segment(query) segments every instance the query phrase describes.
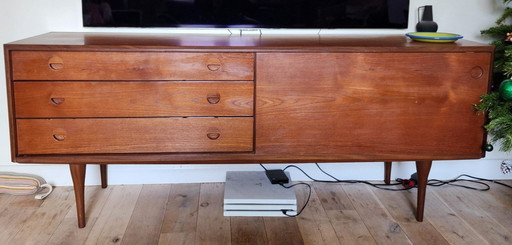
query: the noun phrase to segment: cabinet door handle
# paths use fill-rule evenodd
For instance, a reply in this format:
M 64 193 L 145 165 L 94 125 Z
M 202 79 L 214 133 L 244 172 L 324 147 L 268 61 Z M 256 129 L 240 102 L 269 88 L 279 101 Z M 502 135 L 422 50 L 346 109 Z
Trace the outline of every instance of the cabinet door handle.
M 207 94 L 207 101 L 211 104 L 216 104 L 220 102 L 221 97 L 219 93 L 211 93 Z
M 51 102 L 56 105 L 60 105 L 60 104 L 64 103 L 65 99 L 66 98 L 57 98 L 54 97 L 50 98 Z
M 207 137 L 211 140 L 216 140 L 220 137 L 220 133 L 207 133 Z

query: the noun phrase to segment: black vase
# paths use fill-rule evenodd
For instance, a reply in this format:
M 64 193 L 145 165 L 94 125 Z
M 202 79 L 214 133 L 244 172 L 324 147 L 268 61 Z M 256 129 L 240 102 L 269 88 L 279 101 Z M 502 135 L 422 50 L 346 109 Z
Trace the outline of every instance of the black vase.
M 417 23 L 416 28 L 417 32 L 436 32 L 438 28 L 438 27 L 437 23 L 433 21 L 433 16 L 432 5 L 425 5 L 427 6 L 420 7 L 418 10 L 418 17 L 419 15 L 419 10 L 420 8 L 424 8 L 423 14 L 421 20 Z

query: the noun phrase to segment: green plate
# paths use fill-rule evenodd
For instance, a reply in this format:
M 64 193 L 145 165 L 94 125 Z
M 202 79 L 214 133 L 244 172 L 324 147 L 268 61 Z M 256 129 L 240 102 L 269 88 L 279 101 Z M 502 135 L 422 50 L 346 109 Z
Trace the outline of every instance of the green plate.
M 449 33 L 429 32 L 411 32 L 411 33 L 404 34 L 415 41 L 426 42 L 441 43 L 445 43 L 454 42 L 459 39 L 463 38 L 464 37 L 458 34 Z

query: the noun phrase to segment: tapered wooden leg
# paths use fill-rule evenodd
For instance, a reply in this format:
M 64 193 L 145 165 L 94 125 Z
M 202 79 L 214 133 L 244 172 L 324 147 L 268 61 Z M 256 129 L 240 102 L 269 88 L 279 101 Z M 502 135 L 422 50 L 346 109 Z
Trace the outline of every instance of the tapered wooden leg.
M 107 165 L 105 164 L 100 164 L 101 183 L 101 187 L 103 188 L 107 188 L 108 184 L 107 179 Z
M 76 204 L 78 223 L 78 227 L 81 228 L 85 227 L 86 222 L 85 221 L 85 207 L 84 196 L 85 182 L 86 164 L 70 164 L 70 169 L 73 182 Z
M 417 204 L 416 217 L 417 221 L 422 222 L 423 220 L 425 202 L 426 190 L 428 180 L 428 176 L 431 168 L 432 162 L 433 161 L 416 161 L 417 177 L 418 178 L 417 187 L 418 191 L 417 196 Z
M 385 184 L 390 184 L 391 174 L 392 162 L 388 161 L 386 162 L 384 162 L 385 173 L 384 174 L 384 180 Z

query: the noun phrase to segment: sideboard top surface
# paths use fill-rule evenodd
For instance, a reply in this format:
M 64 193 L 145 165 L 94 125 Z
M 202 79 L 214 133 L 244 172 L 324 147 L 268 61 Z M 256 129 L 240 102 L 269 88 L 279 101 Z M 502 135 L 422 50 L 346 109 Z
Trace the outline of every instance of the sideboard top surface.
M 159 51 L 169 49 L 186 51 L 209 50 L 215 50 L 225 52 L 270 52 L 274 51 L 303 52 L 314 52 L 319 50 L 331 52 L 492 52 L 495 47 L 488 45 L 462 39 L 452 43 L 425 43 L 413 41 L 403 35 L 280 35 L 249 35 L 245 36 L 235 35 L 219 35 L 140 33 L 107 33 L 73 32 L 53 32 L 5 44 L 5 49 L 18 50 L 28 49 L 35 50 L 39 45 L 47 49 L 49 44 L 54 49 L 86 49 L 135 51 L 142 49 Z

